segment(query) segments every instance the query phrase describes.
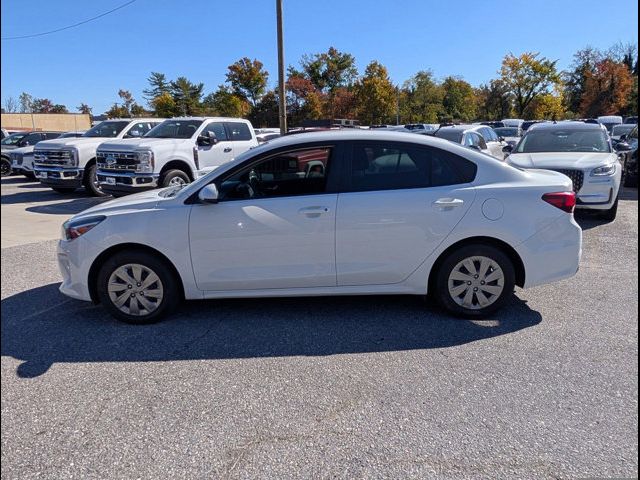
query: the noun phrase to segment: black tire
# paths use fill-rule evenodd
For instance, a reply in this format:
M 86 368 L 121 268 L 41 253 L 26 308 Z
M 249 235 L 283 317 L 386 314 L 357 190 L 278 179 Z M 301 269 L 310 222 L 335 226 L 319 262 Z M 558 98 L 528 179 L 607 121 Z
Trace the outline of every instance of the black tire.
M 435 283 L 434 288 L 435 298 L 444 309 L 455 316 L 466 318 L 483 318 L 501 308 L 505 302 L 513 293 L 515 285 L 515 268 L 510 258 L 501 250 L 493 246 L 482 244 L 470 244 L 462 247 L 452 252 L 441 262 L 435 277 Z M 472 257 L 485 257 L 496 263 L 503 272 L 503 287 L 501 293 L 490 297 L 492 303 L 483 308 L 466 308 L 456 302 L 449 291 L 449 278 L 456 266 L 461 262 Z M 474 298 L 477 305 L 477 295 Z
M 13 172 L 11 164 L 11 161 L 5 157 L 1 158 L 0 172 L 0 176 L 3 177 L 10 176 Z
M 619 199 L 617 197 L 613 205 L 610 209 L 603 211 L 599 214 L 599 217 L 604 220 L 608 222 L 613 222 L 616 218 L 618 209 Z
M 95 163 L 94 163 L 85 168 L 84 173 L 83 184 L 87 192 L 91 195 L 97 197 L 104 197 L 109 195 L 103 191 L 99 184 L 97 180 L 97 167 Z
M 170 186 L 174 182 L 181 180 L 187 184 L 191 181 L 187 173 L 181 170 L 173 169 L 174 170 L 169 170 L 162 175 L 160 182 L 160 186 L 164 188 Z
M 115 318 L 123 322 L 138 325 L 156 323 L 175 309 L 182 299 L 182 290 L 173 270 L 166 261 L 146 251 L 134 249 L 117 253 L 108 259 L 101 267 L 97 277 L 96 290 L 100 301 Z M 128 264 L 136 264 L 140 265 L 156 274 L 159 279 L 163 293 L 158 305 L 151 313 L 136 315 L 125 312 L 116 306 L 113 302 L 108 291 L 109 280 L 114 271 Z M 155 283 L 151 285 L 156 291 L 160 287 Z M 132 295 L 141 294 L 132 289 Z M 127 299 L 126 303 L 130 304 L 126 308 L 130 308 L 131 300 Z M 142 278 L 143 283 L 145 278 Z M 123 293 L 128 296 L 128 293 Z
M 76 191 L 76 188 L 60 187 L 51 187 L 54 191 L 60 194 L 70 194 Z

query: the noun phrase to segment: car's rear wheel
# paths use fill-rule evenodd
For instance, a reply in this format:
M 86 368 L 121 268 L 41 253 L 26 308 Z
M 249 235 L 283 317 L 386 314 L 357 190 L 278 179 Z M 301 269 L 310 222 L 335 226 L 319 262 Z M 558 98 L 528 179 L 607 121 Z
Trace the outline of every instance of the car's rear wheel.
M 435 290 L 437 300 L 440 305 L 454 315 L 469 318 L 483 318 L 500 308 L 513 292 L 515 284 L 515 270 L 512 262 L 508 256 L 499 249 L 489 245 L 475 244 L 465 246 L 449 254 L 442 262 L 437 272 Z
M 161 186 L 164 187 L 183 185 L 190 183 L 190 179 L 186 172 L 177 169 L 173 169 L 168 171 L 164 173 L 161 179 Z
M 100 301 L 116 319 L 133 324 L 148 324 L 156 322 L 169 313 L 176 307 L 181 299 L 181 291 L 178 280 L 169 265 L 163 260 L 147 252 L 134 250 L 117 253 L 111 257 L 102 265 L 97 278 L 97 290 Z

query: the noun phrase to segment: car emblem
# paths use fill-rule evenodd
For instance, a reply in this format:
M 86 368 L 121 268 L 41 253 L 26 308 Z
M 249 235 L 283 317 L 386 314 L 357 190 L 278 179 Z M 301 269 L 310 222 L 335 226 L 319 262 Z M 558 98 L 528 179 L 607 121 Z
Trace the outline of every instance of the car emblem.
M 107 156 L 105 162 L 106 160 L 106 164 L 111 165 L 113 165 L 117 163 L 117 161 L 115 157 L 111 155 L 109 156 Z

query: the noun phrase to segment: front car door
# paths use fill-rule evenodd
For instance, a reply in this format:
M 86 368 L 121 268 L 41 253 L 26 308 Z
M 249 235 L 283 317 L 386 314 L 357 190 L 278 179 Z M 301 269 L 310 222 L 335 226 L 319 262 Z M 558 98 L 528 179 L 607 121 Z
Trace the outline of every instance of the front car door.
M 450 152 L 436 148 L 402 143 L 370 142 L 353 142 L 345 163 L 344 182 L 338 198 L 338 213 L 336 221 L 336 265 L 338 286 L 375 285 L 400 283 L 412 274 L 451 232 L 470 207 L 475 197 L 474 188 L 469 184 L 475 176 L 476 165 Z
M 230 138 L 227 130 L 223 122 L 209 122 L 202 130 L 199 134 L 199 136 L 208 134 L 208 132 L 213 132 L 218 142 L 210 145 L 200 145 L 196 138 L 196 147 L 199 161 L 200 175 L 202 175 L 233 159 L 234 155 L 233 143 Z
M 197 286 L 204 291 L 217 291 L 330 287 L 336 287 L 335 256 L 335 222 L 337 195 L 333 186 L 336 176 L 331 174 L 337 165 L 338 152 L 335 145 L 320 145 L 279 152 L 242 165 L 215 181 L 220 193 L 220 201 L 216 204 L 194 204 L 190 215 L 189 234 L 193 269 Z

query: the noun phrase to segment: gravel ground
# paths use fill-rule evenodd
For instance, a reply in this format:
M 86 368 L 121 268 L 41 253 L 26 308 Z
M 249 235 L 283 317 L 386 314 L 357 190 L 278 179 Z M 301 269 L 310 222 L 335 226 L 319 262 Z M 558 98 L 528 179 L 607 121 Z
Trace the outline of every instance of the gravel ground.
M 137 327 L 116 323 L 99 307 L 68 299 L 57 292 L 59 277 L 54 259 L 55 241 L 46 241 L 2 249 L 2 468 L 2 478 L 446 478 L 629 478 L 638 476 L 638 219 L 637 190 L 628 190 L 615 223 L 605 225 L 586 216 L 580 220 L 585 230 L 584 260 L 577 277 L 560 283 L 519 292 L 512 302 L 489 322 L 456 321 L 413 297 L 369 297 L 216 301 L 187 303 L 176 316 L 158 325 Z

